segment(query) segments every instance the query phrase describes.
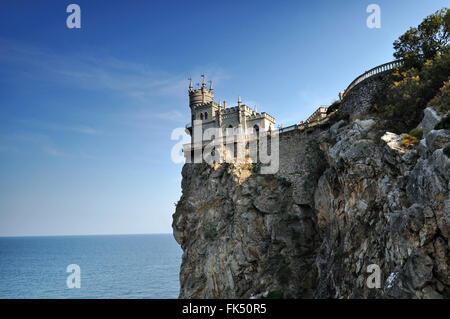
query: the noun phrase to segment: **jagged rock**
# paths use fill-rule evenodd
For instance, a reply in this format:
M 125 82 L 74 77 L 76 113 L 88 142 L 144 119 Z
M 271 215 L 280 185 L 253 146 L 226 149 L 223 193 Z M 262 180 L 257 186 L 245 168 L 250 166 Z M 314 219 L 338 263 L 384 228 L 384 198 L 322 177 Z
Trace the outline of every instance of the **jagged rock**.
M 402 153 L 406 152 L 407 150 L 401 143 L 401 135 L 398 135 L 394 133 L 388 132 L 386 132 L 381 138 L 390 148 L 399 152 Z
M 431 107 L 427 107 L 424 111 L 424 116 L 421 123 L 419 125 L 423 130 L 423 134 L 426 135 L 432 130 L 433 130 L 435 126 L 441 119 L 442 118 L 438 115 L 436 113 Z
M 421 157 L 425 157 L 427 155 L 428 147 L 427 149 L 426 139 L 424 138 L 422 138 L 418 144 L 417 146 L 417 150 L 419 154 Z
M 203 164 L 186 164 L 183 169 L 182 195 L 173 218 L 174 237 L 184 250 L 180 276 L 180 298 L 255 298 L 267 296 L 274 292 L 289 298 L 450 298 L 450 200 L 449 196 L 450 160 L 443 152 L 442 147 L 448 140 L 448 131 L 427 129 L 432 126 L 428 110 L 423 121 L 424 137 L 414 149 L 406 149 L 400 144 L 401 136 L 381 130 L 374 120 L 355 120 L 349 123 L 341 121 L 326 129 L 319 128 L 308 132 L 290 132 L 280 137 L 280 169 L 276 175 L 260 175 L 257 166 L 223 164 L 213 167 Z M 377 264 L 381 271 L 381 288 L 369 288 L 366 283 L 368 265 Z
M 337 135 L 338 130 L 341 126 L 345 124 L 345 121 L 343 120 L 341 120 L 331 126 L 330 129 L 331 136 L 334 137 Z
M 450 130 L 445 130 L 441 129 L 443 130 L 431 130 L 426 136 L 426 142 L 428 149 L 431 153 L 438 149 L 445 147 L 450 141 Z
M 373 127 L 376 123 L 373 119 L 370 119 L 362 120 L 357 119 L 353 122 L 357 125 L 360 126 L 363 130 L 367 130 Z

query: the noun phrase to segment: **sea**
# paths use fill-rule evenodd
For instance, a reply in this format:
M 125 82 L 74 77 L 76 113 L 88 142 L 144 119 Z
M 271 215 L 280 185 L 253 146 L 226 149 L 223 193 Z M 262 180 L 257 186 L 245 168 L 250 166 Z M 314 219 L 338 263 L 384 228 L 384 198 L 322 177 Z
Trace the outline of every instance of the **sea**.
M 26 237 L 0 237 L 0 299 L 11 298 L 25 299 L 32 298 L 83 299 L 87 298 L 102 299 L 118 298 L 123 299 L 135 298 L 144 299 L 164 299 L 177 298 L 179 293 L 179 275 L 182 251 L 171 234 L 153 234 L 149 235 L 110 235 L 76 236 Z

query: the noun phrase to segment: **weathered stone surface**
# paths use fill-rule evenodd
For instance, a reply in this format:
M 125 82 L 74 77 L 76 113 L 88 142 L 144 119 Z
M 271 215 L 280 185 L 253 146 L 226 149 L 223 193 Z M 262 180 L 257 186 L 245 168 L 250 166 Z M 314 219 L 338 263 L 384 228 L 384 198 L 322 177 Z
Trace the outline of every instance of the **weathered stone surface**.
M 444 148 L 449 142 L 450 140 L 450 130 L 446 130 L 442 129 L 443 130 L 431 130 L 426 136 L 426 141 L 428 149 L 431 153 L 438 149 Z
M 381 138 L 390 148 L 399 152 L 402 153 L 406 152 L 407 150 L 403 145 L 402 147 L 401 140 L 402 136 L 394 133 L 388 132 L 386 132 Z
M 280 141 L 280 171 L 274 175 L 260 175 L 257 167 L 250 165 L 235 166 L 226 164 L 213 167 L 204 164 L 186 164 L 183 169 L 182 195 L 173 218 L 174 236 L 184 251 L 180 277 L 181 285 L 180 298 L 245 298 L 267 296 L 270 291 L 281 291 L 284 297 L 309 298 L 450 298 L 450 199 L 449 195 L 450 159 L 444 154 L 441 146 L 448 142 L 448 131 L 429 131 L 416 149 L 407 150 L 399 145 L 400 136 L 377 129 L 374 121 L 357 119 L 348 123 L 342 122 L 327 129 L 317 129 L 309 133 L 291 132 L 282 135 Z M 381 289 L 367 288 L 367 266 L 377 264 L 381 270 Z
M 429 107 L 424 110 L 424 116 L 420 124 L 419 125 L 423 130 L 423 134 L 425 135 L 429 133 L 430 131 L 434 129 L 435 125 L 441 120 L 441 117 L 438 115 L 436 113 L 431 107 Z

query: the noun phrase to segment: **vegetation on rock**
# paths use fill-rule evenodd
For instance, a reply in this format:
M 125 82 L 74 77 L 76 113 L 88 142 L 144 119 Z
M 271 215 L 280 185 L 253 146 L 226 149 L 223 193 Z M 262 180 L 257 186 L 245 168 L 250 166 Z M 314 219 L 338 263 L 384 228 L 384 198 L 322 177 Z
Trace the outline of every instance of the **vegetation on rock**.
M 410 148 L 415 145 L 419 143 L 419 139 L 416 137 L 409 134 L 404 134 L 401 139 L 401 144 L 407 148 Z
M 423 129 L 421 128 L 414 128 L 416 129 L 412 129 L 409 133 L 409 135 L 410 135 L 418 139 L 418 140 L 422 139 L 423 133 Z
M 392 74 L 392 80 L 376 99 L 372 111 L 379 113 L 384 117 L 392 121 L 395 126 L 406 131 L 416 126 L 421 120 L 425 106 L 434 103 L 441 109 L 445 111 L 448 107 L 448 88 L 444 87 L 444 83 L 450 80 L 450 47 L 449 43 L 450 23 L 450 9 L 442 9 L 424 19 L 422 23 L 416 28 L 412 28 L 400 37 L 394 44 L 395 51 L 394 56 L 399 59 L 403 59 L 404 63 L 402 67 L 396 68 Z
M 435 130 L 446 129 L 450 129 L 450 115 L 446 115 L 446 116 L 442 118 L 442 119 L 439 123 L 438 122 L 434 128 Z
M 418 27 L 412 27 L 394 42 L 394 48 L 395 50 L 394 57 L 398 59 L 403 59 L 407 69 L 412 68 L 416 68 L 420 69 L 425 63 L 426 61 L 434 59 L 437 53 L 445 53 L 449 51 L 450 29 L 450 11 L 448 8 L 444 8 L 426 17 Z
M 429 105 L 432 106 L 435 111 L 441 114 L 450 114 L 450 81 L 446 81 L 442 87 L 437 95 L 430 101 Z

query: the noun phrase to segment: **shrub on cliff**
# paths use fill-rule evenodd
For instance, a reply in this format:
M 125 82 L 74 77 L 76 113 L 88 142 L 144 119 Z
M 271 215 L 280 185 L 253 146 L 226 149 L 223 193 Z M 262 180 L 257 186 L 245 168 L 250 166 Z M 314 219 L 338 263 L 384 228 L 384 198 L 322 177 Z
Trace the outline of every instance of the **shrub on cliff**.
M 444 8 L 426 17 L 418 27 L 412 27 L 395 41 L 393 45 L 395 50 L 394 57 L 398 59 L 403 59 L 405 68 L 416 68 L 420 69 L 426 61 L 434 58 L 438 52 L 445 53 L 449 51 L 450 31 L 450 11 L 448 8 Z
M 410 148 L 419 143 L 419 139 L 416 137 L 408 134 L 404 134 L 401 139 L 401 143 L 404 147 L 409 148 Z
M 437 113 L 446 114 L 448 115 L 450 112 L 450 80 L 449 80 L 444 83 L 444 84 L 437 95 L 429 102 L 429 105 L 433 107 Z
M 434 128 L 435 130 L 446 129 L 450 129 L 450 114 L 447 114 L 440 122 L 436 124 Z
M 409 133 L 409 135 L 410 135 L 418 139 L 418 140 L 422 139 L 423 133 L 423 129 L 421 128 L 414 128 L 416 129 L 412 129 Z
M 438 94 L 442 95 L 440 100 L 434 101 L 445 106 L 447 89 L 439 90 L 444 86 L 444 82 L 449 81 L 450 69 L 450 47 L 449 43 L 450 9 L 443 9 L 429 16 L 416 28 L 411 28 L 394 43 L 395 57 L 404 60 L 404 65 L 400 68 L 396 68 L 392 74 L 392 80 L 381 90 L 374 103 L 372 111 L 379 113 L 385 118 L 392 122 L 392 126 L 399 131 L 406 131 L 418 125 L 423 116 L 423 110 L 434 98 L 438 99 Z

